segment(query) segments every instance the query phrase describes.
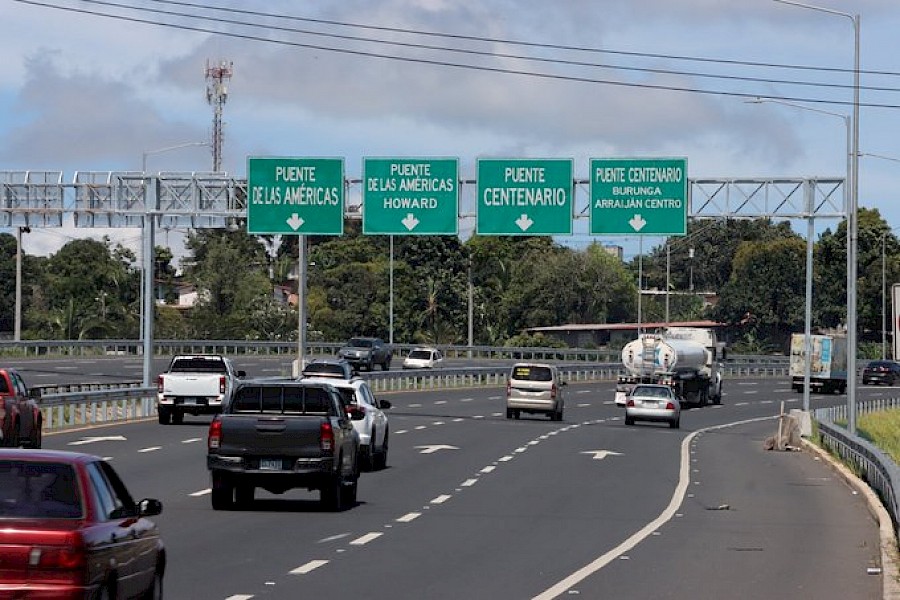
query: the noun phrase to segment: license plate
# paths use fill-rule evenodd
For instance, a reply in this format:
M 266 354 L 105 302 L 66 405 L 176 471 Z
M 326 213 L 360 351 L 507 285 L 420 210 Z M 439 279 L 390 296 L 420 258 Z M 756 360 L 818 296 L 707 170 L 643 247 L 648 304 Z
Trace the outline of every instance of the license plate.
M 184 403 L 184 404 L 189 405 L 196 405 L 197 403 L 197 399 L 195 398 L 185 398 Z
M 282 461 L 279 459 L 261 459 L 259 468 L 262 470 L 281 470 L 282 466 Z
M 655 401 L 644 400 L 642 403 L 643 406 L 650 407 L 657 407 L 659 402 Z

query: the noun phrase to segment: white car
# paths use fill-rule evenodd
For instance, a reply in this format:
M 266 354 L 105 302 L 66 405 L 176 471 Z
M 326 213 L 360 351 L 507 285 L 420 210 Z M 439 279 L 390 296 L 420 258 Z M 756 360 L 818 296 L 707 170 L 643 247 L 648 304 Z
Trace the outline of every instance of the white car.
M 349 416 L 360 441 L 359 453 L 360 465 L 369 470 L 379 470 L 387 467 L 389 434 L 388 418 L 383 411 L 389 409 L 391 405 L 390 401 L 377 399 L 366 381 L 359 378 L 348 380 L 324 377 L 306 377 L 304 381 L 323 381 L 335 387 L 342 395 Z
M 435 368 L 440 367 L 443 363 L 443 356 L 440 350 L 433 348 L 414 348 L 407 356 L 404 360 L 403 365 L 403 369 L 416 369 Z

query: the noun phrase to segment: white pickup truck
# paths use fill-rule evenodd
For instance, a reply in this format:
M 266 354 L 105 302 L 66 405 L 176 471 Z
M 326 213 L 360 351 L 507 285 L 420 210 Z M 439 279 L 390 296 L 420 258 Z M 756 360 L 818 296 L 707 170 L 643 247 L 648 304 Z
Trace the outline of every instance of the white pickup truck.
M 236 370 L 231 360 L 221 355 L 180 355 L 173 357 L 166 371 L 158 376 L 157 408 L 159 423 L 167 425 L 171 422 L 177 424 L 182 423 L 185 414 L 217 414 L 221 411 L 224 400 L 228 397 L 238 380 L 247 374 L 243 371 Z

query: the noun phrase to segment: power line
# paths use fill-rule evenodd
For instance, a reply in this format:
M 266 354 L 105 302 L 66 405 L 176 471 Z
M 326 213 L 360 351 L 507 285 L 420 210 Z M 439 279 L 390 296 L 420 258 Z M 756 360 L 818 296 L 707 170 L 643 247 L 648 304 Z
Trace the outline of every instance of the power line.
M 344 27 L 430 37 L 437 37 L 547 49 L 618 55 L 645 58 L 663 59 L 732 65 L 831 72 L 850 74 L 854 73 L 854 69 L 804 65 L 796 65 L 727 59 L 614 50 L 585 46 L 575 46 L 508 39 L 407 29 L 394 27 L 369 25 L 333 20 L 269 13 L 233 8 L 226 8 L 173 0 L 152 0 L 157 3 L 183 6 L 211 10 L 305 22 L 340 26 Z M 893 76 L 900 77 L 900 72 L 869 70 L 860 70 L 861 74 Z M 97 0 L 83 0 L 87 2 L 92 2 Z
M 670 91 L 739 98 L 755 98 L 761 95 L 774 99 L 804 103 L 852 106 L 855 102 L 827 99 L 780 95 L 769 93 L 727 91 L 658 84 L 640 83 L 514 69 L 457 63 L 441 60 L 398 56 L 345 48 L 340 48 L 283 40 L 276 40 L 248 34 L 220 31 L 203 27 L 170 23 L 56 5 L 34 0 L 13 0 L 23 4 L 136 23 L 159 26 L 188 31 L 218 35 L 240 39 L 337 53 L 341 54 L 398 61 L 402 62 L 531 77 L 542 79 L 665 91 Z M 893 104 L 860 102 L 859 107 L 899 109 L 900 105 Z
M 105 0 L 81 0 L 86 3 L 140 12 L 202 20 L 225 24 L 261 28 L 269 30 L 357 42 L 376 44 L 421 50 L 428 50 L 493 58 L 511 59 L 567 66 L 599 68 L 644 73 L 674 75 L 723 80 L 843 89 L 855 89 L 852 84 L 828 83 L 706 73 L 659 68 L 637 67 L 553 58 L 539 57 L 493 51 L 487 51 L 372 38 L 250 22 L 233 19 L 209 17 L 197 14 L 163 10 L 129 5 Z M 288 20 L 306 21 L 306 18 L 236 9 L 229 9 L 168 0 L 156 0 L 163 3 L 179 5 L 206 10 L 222 11 Z M 872 91 L 900 92 L 900 87 L 860 86 L 860 89 Z M 521 42 L 494 40 L 488 38 L 471 38 L 481 42 L 502 43 L 513 45 L 534 45 Z M 811 68 L 786 65 L 776 65 L 782 69 Z M 342 26 L 366 28 L 362 25 L 338 23 Z M 558 49 L 573 50 L 573 48 L 544 45 Z M 415 34 L 409 30 L 400 30 L 404 33 Z M 591 52 L 602 52 L 592 48 Z M 444 35 L 430 33 L 426 35 Z M 580 47 L 579 51 L 588 51 Z

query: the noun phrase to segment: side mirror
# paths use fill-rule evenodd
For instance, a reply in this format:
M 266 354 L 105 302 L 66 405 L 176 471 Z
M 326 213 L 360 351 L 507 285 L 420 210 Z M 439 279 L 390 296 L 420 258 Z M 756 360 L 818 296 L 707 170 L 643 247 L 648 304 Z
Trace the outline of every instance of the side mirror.
M 244 370 L 238 370 L 237 373 L 238 378 L 242 378 L 246 377 L 246 371 Z
M 386 400 L 376 400 L 379 408 L 384 410 L 389 409 L 393 406 L 392 405 L 390 401 Z
M 156 499 L 151 499 L 143 499 L 138 502 L 138 510 L 140 516 L 152 516 L 159 515 L 162 511 L 162 503 Z

